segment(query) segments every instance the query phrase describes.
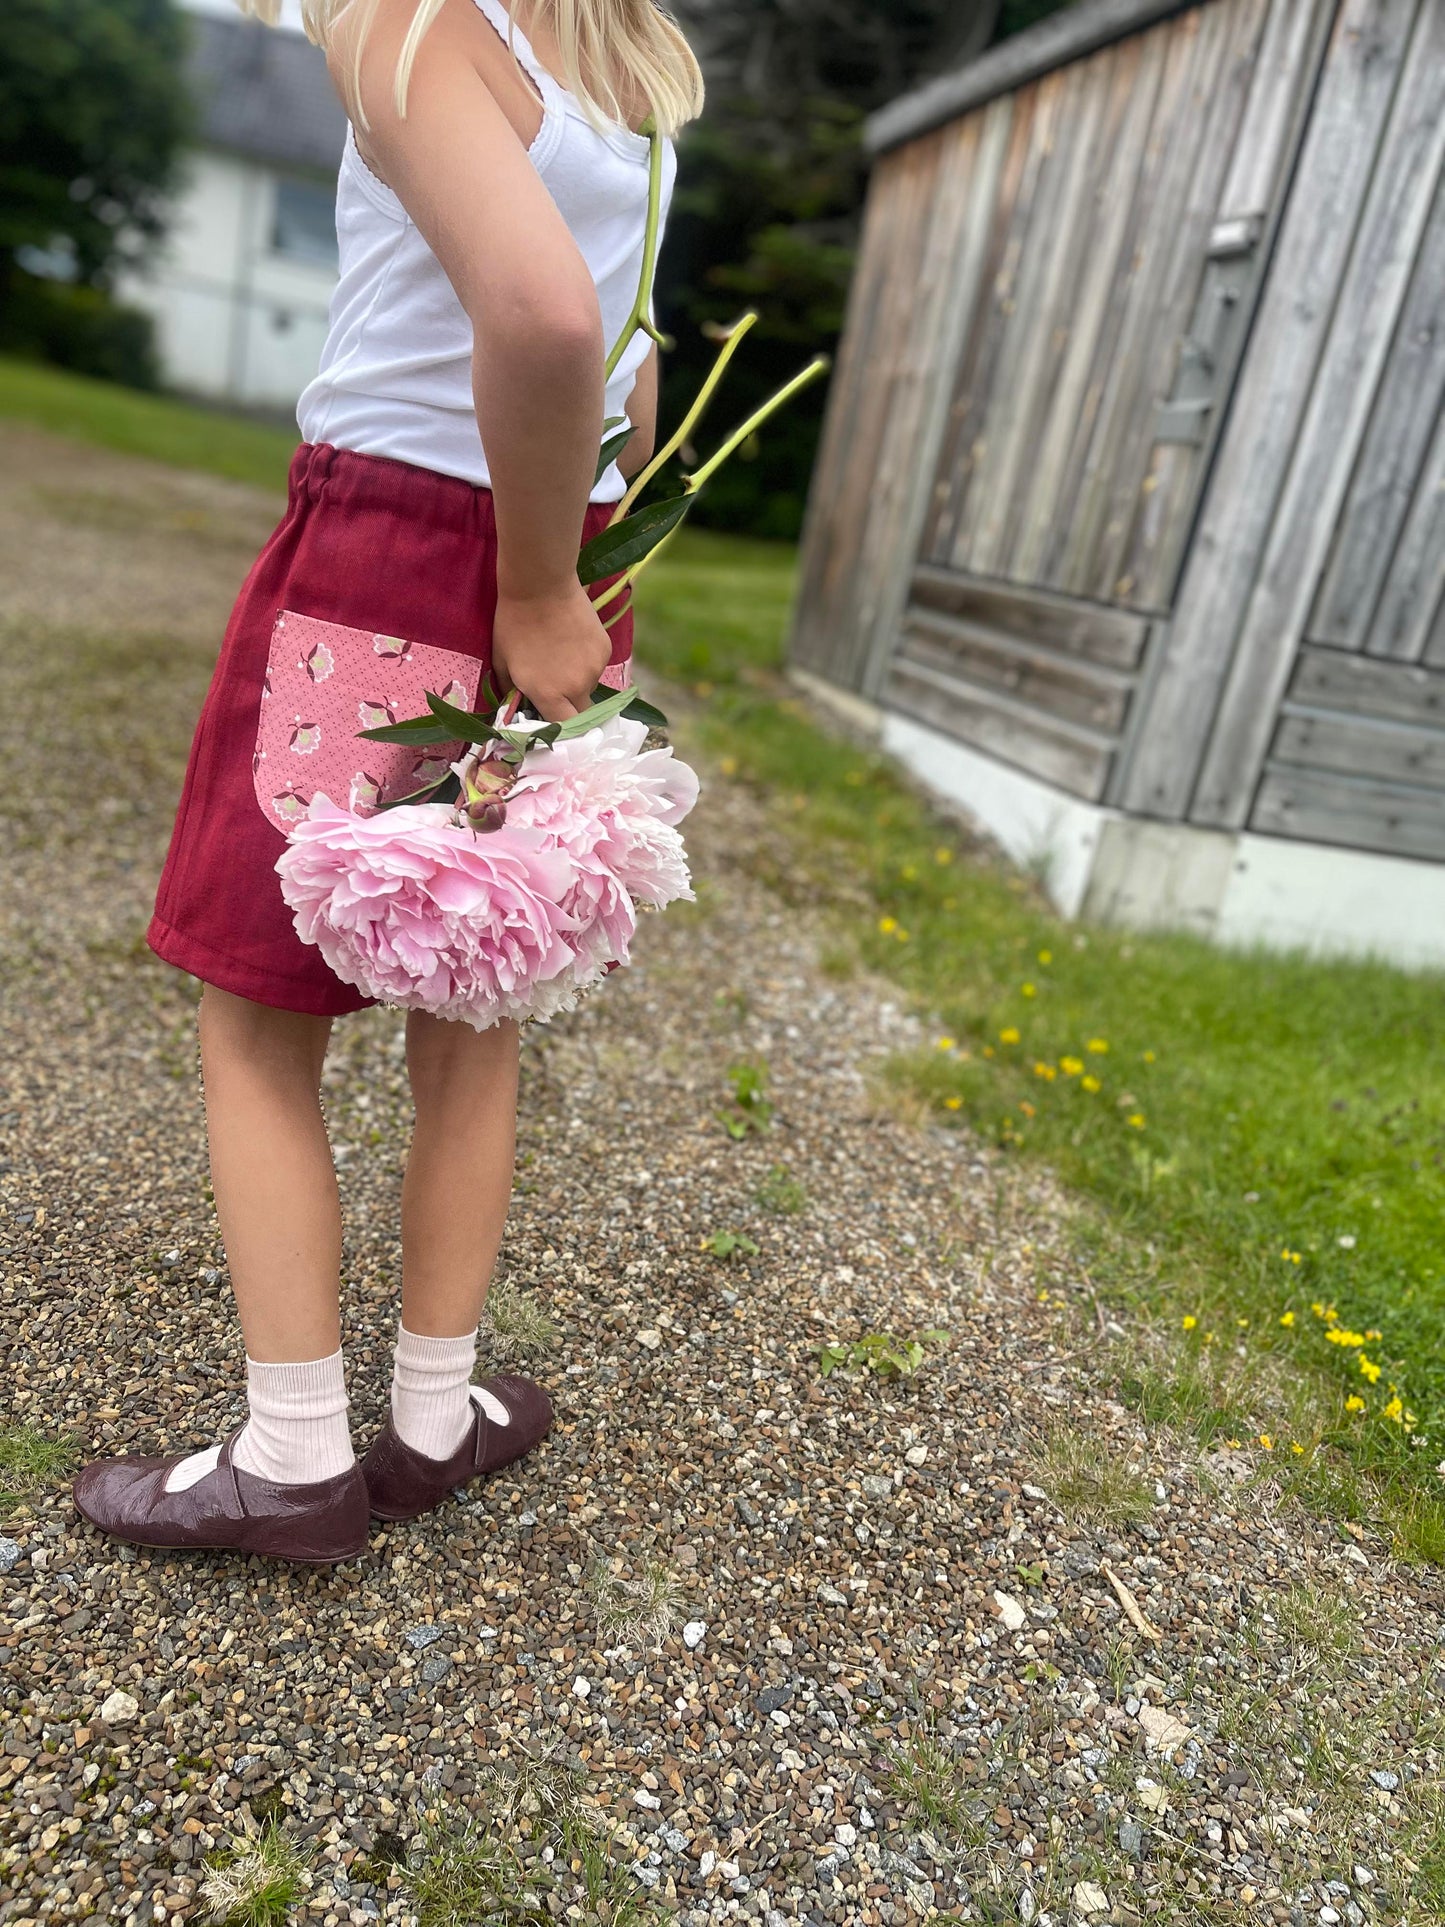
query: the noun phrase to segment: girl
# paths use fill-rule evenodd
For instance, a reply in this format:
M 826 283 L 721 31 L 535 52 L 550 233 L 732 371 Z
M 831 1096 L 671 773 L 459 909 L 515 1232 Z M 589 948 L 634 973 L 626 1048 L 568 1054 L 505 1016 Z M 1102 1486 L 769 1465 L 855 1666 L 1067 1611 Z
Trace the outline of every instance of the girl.
M 657 393 L 656 348 L 639 333 L 608 375 L 604 358 L 633 310 L 645 247 L 649 143 L 637 130 L 648 116 L 668 135 L 701 109 L 702 78 L 680 31 L 648 0 L 496 0 L 302 0 L 351 119 L 336 198 L 341 269 L 321 371 L 302 396 L 286 514 L 242 587 L 198 726 L 148 942 L 160 956 L 203 979 L 200 1036 L 214 1194 L 247 1351 L 248 1419 L 227 1440 L 184 1458 L 124 1458 L 90 1464 L 75 1482 L 79 1509 L 101 1529 L 143 1545 L 220 1547 L 326 1564 L 363 1551 L 369 1517 L 414 1518 L 456 1486 L 521 1457 L 549 1430 L 552 1409 L 543 1388 L 513 1375 L 471 1385 L 478 1322 L 502 1234 L 512 1178 L 519 1041 L 513 1025 L 482 1032 L 413 1011 L 405 1035 L 416 1123 L 402 1193 L 403 1290 L 388 1423 L 359 1465 L 350 1442 L 339 1323 L 340 1213 L 318 1088 L 332 1019 L 365 1003 L 296 935 L 273 868 L 322 752 L 367 757 L 353 732 L 454 679 L 471 705 L 488 668 L 548 720 L 585 708 L 599 679 L 625 680 L 631 617 L 605 628 L 575 572 L 580 542 L 598 531 L 652 447 Z M 605 419 L 627 415 L 636 431 L 594 486 Z M 343 802 L 375 801 L 378 783 L 363 766 Z M 315 712 L 272 716 L 273 689 Z M 670 140 L 664 145 L 664 210 L 676 168 Z M 282 0 L 241 0 L 274 23 Z

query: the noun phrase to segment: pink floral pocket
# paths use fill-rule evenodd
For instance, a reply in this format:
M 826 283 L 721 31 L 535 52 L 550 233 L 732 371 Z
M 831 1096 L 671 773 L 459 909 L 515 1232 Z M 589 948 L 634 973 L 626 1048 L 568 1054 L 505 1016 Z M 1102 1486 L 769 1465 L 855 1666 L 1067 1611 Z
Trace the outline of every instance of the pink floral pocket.
M 475 706 L 480 681 L 481 661 L 465 654 L 281 611 L 274 626 L 261 702 L 253 767 L 255 796 L 265 816 L 284 830 L 300 818 L 316 793 L 362 816 L 437 779 L 460 753 L 460 743 L 418 749 L 359 740 L 358 732 L 424 713 L 429 689 L 464 709 Z

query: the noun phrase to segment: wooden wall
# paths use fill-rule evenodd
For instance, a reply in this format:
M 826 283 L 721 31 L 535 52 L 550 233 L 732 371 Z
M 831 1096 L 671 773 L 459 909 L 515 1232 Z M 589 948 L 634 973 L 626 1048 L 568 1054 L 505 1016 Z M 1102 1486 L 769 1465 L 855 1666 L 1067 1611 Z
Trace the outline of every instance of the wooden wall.
M 1209 493 L 1171 620 L 1156 639 L 1152 683 L 1133 723 L 1132 757 L 1116 798 L 1127 809 L 1228 829 L 1246 828 L 1415 856 L 1445 857 L 1445 661 L 1440 634 L 1445 567 L 1445 8 L 1435 0 L 1342 0 Z
M 1074 794 L 1144 816 L 1445 859 L 1445 0 L 1203 0 L 1148 25 L 1030 78 L 880 159 L 806 531 L 793 660 Z M 1084 0 L 1077 16 L 1126 17 L 1130 0 Z

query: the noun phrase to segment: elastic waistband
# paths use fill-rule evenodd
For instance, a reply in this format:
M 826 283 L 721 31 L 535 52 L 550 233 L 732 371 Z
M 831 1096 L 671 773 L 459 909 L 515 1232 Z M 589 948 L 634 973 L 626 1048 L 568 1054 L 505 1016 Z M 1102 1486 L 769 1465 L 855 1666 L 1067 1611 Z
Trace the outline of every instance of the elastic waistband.
M 492 491 L 461 479 L 385 457 L 366 455 L 325 444 L 302 443 L 291 460 L 288 489 L 292 501 L 302 497 L 314 503 L 324 496 L 329 506 L 381 509 L 438 526 L 464 529 L 482 536 L 496 532 Z

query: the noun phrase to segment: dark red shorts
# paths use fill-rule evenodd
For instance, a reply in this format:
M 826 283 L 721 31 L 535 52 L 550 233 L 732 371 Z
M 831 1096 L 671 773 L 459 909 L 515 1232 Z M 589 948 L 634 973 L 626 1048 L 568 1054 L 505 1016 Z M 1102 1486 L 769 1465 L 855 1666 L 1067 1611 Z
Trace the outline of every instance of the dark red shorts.
M 235 605 L 194 737 L 173 834 L 146 940 L 160 957 L 208 983 L 253 1001 L 306 1014 L 338 1015 L 372 1001 L 334 976 L 316 949 L 298 939 L 274 867 L 285 846 L 284 829 L 264 804 L 257 772 L 263 702 L 273 641 L 281 612 L 445 651 L 489 663 L 496 594 L 496 533 L 491 492 L 414 466 L 319 445 L 303 445 L 292 460 L 286 515 L 257 559 Z M 631 656 L 631 612 L 612 627 L 614 665 Z M 611 509 L 591 505 L 583 539 L 604 527 Z

